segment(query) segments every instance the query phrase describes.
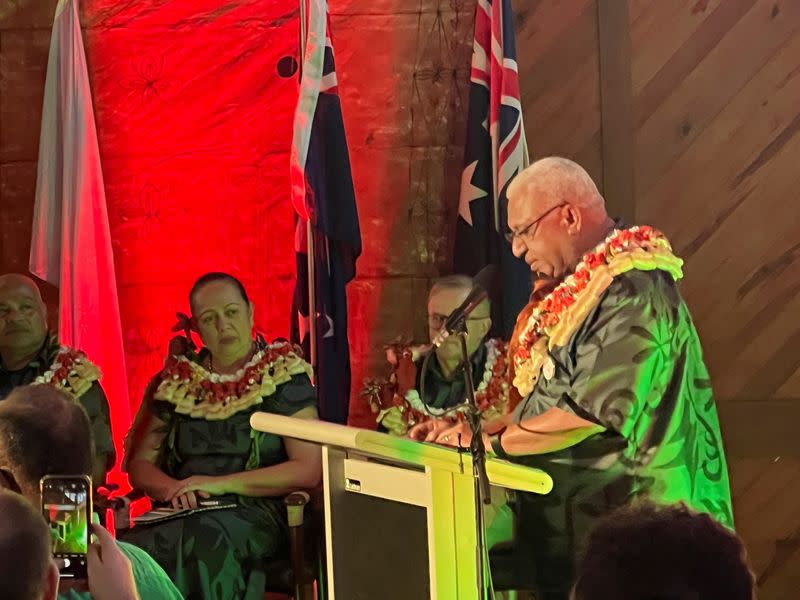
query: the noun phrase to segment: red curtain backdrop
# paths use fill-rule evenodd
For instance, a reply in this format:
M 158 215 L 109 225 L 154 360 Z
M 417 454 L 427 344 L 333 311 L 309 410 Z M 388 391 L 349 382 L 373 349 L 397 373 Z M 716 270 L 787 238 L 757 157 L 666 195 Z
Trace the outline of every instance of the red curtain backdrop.
M 138 407 L 146 382 L 161 366 L 176 311 L 188 311 L 187 294 L 193 280 L 208 270 L 225 270 L 241 278 L 255 302 L 257 327 L 269 337 L 287 336 L 294 272 L 292 208 L 289 199 L 288 156 L 291 139 L 292 114 L 297 95 L 296 62 L 298 38 L 298 9 L 294 3 L 263 0 L 228 4 L 206 0 L 165 3 L 120 3 L 115 0 L 101 0 L 85 4 L 83 11 L 87 26 L 87 50 L 116 266 L 132 411 Z

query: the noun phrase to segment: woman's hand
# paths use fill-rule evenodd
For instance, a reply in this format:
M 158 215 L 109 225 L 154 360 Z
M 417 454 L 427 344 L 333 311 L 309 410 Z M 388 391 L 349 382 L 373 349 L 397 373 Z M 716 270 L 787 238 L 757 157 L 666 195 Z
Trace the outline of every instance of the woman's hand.
M 198 498 L 207 498 L 211 496 L 204 492 L 198 492 L 191 491 L 179 494 L 173 497 L 171 501 L 173 508 L 178 509 L 193 509 L 198 507 Z
M 198 502 L 198 498 L 207 498 L 228 493 L 225 477 L 205 476 L 193 476 L 177 482 L 176 486 L 170 491 L 168 500 L 172 502 L 173 507 L 178 508 L 197 508 Z

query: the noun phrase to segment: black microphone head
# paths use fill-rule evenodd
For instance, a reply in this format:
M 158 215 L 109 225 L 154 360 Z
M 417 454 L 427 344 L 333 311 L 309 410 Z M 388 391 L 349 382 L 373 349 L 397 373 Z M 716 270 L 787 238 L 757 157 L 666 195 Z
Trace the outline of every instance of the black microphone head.
M 477 287 L 479 286 L 485 290 L 490 294 L 496 292 L 500 280 L 499 275 L 500 271 L 497 265 L 493 264 L 488 264 L 479 271 L 473 278 L 474 286 Z

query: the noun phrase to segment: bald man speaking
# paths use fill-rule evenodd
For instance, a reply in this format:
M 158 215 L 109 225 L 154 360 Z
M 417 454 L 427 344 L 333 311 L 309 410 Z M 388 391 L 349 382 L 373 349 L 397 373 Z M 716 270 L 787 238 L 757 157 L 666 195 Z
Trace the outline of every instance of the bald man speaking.
M 520 173 L 508 187 L 508 237 L 515 255 L 524 259 L 538 277 L 552 281 L 549 292 L 536 296 L 520 315 L 509 349 L 513 385 L 522 399 L 511 414 L 484 426 L 486 450 L 511 461 L 541 468 L 553 476 L 554 488 L 548 496 L 520 495 L 516 535 L 519 551 L 529 557 L 527 572 L 535 573 L 539 599 L 564 600 L 569 594 L 574 562 L 597 518 L 641 497 L 661 503 L 682 502 L 732 528 L 733 522 L 727 467 L 710 382 L 697 332 L 677 286 L 683 265 L 662 233 L 648 226 L 628 227 L 609 218 L 603 198 L 585 170 L 567 158 L 543 158 Z M 411 430 L 412 437 L 449 445 L 460 432 L 462 444 L 469 444 L 470 431 L 462 425 L 426 423 Z

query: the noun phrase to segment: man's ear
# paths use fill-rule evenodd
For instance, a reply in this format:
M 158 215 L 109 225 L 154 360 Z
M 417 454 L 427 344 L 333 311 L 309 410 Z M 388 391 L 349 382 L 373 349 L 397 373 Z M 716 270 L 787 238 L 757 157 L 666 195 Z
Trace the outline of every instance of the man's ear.
M 0 468 L 0 487 L 8 490 L 14 492 L 21 494 L 22 492 L 12 472 L 6 468 Z
M 58 595 L 59 587 L 59 578 L 60 576 L 58 567 L 55 562 L 51 558 L 46 574 L 46 579 L 44 583 L 44 594 L 43 598 L 47 600 L 56 600 Z
M 580 209 L 567 203 L 561 210 L 561 218 L 565 225 L 568 234 L 574 236 L 581 232 L 582 224 L 582 215 Z

